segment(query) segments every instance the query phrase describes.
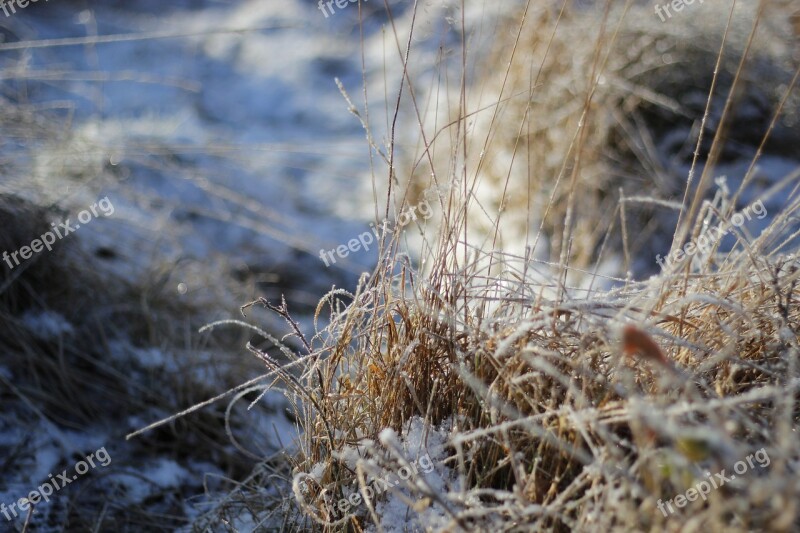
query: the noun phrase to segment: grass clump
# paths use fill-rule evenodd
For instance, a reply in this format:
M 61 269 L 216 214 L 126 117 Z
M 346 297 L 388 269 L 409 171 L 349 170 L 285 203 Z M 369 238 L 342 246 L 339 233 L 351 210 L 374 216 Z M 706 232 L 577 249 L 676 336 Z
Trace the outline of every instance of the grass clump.
M 441 215 L 436 231 L 423 227 L 416 261 L 401 251 L 404 240 L 398 233 L 385 241 L 377 269 L 362 278 L 355 292 L 332 290 L 316 309 L 313 335 L 307 338 L 285 308 L 262 302 L 286 319 L 301 348 L 279 356 L 251 347 L 291 398 L 304 432 L 292 460 L 292 492 L 285 503 L 296 511 L 284 525 L 288 529 L 316 528 L 329 531 L 406 530 L 790 530 L 798 526 L 795 434 L 798 414 L 798 174 L 796 170 L 759 189 L 757 165 L 765 154 L 785 155 L 786 125 L 797 119 L 796 58 L 785 8 L 765 2 L 743 7 L 694 5 L 695 13 L 662 26 L 649 10 L 628 3 L 623 7 L 526 6 L 483 60 L 496 67 L 493 75 L 464 77 L 459 89 L 438 106 L 453 118 L 429 133 L 420 119 L 422 146 L 406 170 L 391 169 L 387 205 L 401 196 L 391 193 L 396 175 L 411 176 L 408 197 L 435 186 Z M 648 278 L 635 280 L 628 272 L 635 258 L 652 274 L 656 250 L 666 253 L 703 238 L 716 226 L 728 228 L 730 236 Z M 770 459 L 681 507 L 675 499 L 722 470 L 730 472 L 758 450 Z M 746 197 L 774 206 L 761 226 L 734 223 Z M 711 187 L 716 168 L 737 155 L 748 160 L 739 182 Z M 376 493 L 380 481 L 409 467 L 427 450 L 434 464 L 431 472 L 415 471 L 386 491 Z M 750 100 L 765 103 L 767 113 L 742 136 L 736 129 Z M 664 154 L 684 159 L 686 174 L 665 158 Z M 620 259 L 615 267 L 599 267 L 610 256 Z M 658 504 L 669 501 L 675 512 L 661 512 Z M 395 164 L 394 144 L 389 143 L 387 160 Z M 342 500 L 360 501 L 343 511 Z M 540 252 L 539 241 L 553 244 Z

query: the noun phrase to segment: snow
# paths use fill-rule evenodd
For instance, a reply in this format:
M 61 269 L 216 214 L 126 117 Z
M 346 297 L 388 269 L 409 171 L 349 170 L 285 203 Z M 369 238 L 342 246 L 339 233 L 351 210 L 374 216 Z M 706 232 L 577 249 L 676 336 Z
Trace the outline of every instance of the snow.
M 109 342 L 109 353 L 111 357 L 119 361 L 132 361 L 139 365 L 149 369 L 157 369 L 166 367 L 173 371 L 177 368 L 173 365 L 169 367 L 167 366 L 172 359 L 160 349 L 155 347 L 145 348 L 138 348 L 131 346 L 127 341 L 113 340 Z
M 61 473 L 65 467 L 74 465 L 79 457 L 84 457 L 93 450 L 100 449 L 109 438 L 101 432 L 90 435 L 79 432 L 62 430 L 48 421 L 36 418 L 16 419 L 16 413 L 8 413 L 7 417 L 0 418 L 0 449 L 15 450 L 17 454 L 16 460 L 8 465 L 4 473 L 3 483 L 0 487 L 0 502 L 9 505 L 25 497 L 38 487 Z M 51 502 L 46 505 L 39 505 L 40 512 L 48 513 L 55 502 Z M 22 524 L 25 518 L 24 514 L 11 522 Z M 58 499 L 58 491 L 54 491 L 53 501 Z M 22 449 L 18 447 L 23 441 L 25 445 Z M 1 517 L 0 524 L 4 521 L 6 517 Z
M 57 64 L 70 71 L 126 72 L 125 80 L 92 83 L 67 76 L 42 82 L 29 80 L 31 99 L 35 104 L 72 97 L 77 105 L 69 139 L 54 150 L 40 150 L 32 155 L 39 180 L 55 180 L 66 165 L 73 173 L 103 172 L 104 191 L 121 210 L 110 220 L 86 229 L 83 241 L 112 248 L 122 260 L 110 265 L 128 278 L 140 276 L 156 262 L 190 256 L 215 268 L 226 268 L 218 256 L 271 268 L 295 262 L 295 248 L 314 256 L 365 230 L 372 195 L 362 196 L 369 155 L 360 124 L 351 116 L 333 81 L 336 75 L 354 91 L 360 82 L 360 54 L 358 37 L 340 32 L 355 20 L 342 15 L 329 22 L 314 7 L 302 2 L 265 3 L 251 0 L 228 5 L 211 2 L 196 2 L 191 10 L 172 7 L 153 19 L 148 12 L 99 4 L 91 12 L 75 13 L 73 6 L 53 4 L 28 23 L 43 37 L 79 35 L 96 22 L 100 34 L 124 34 L 144 31 L 196 36 L 128 41 L 85 47 L 50 48 L 31 52 L 27 68 L 46 71 Z M 46 187 L 66 208 L 78 210 L 96 200 L 91 191 L 64 179 L 63 186 Z M 361 253 L 341 262 L 346 271 L 366 269 L 375 258 L 375 253 Z M 323 276 L 306 277 L 319 289 L 330 286 L 321 263 L 313 264 Z M 213 33 L 225 28 L 254 28 L 242 33 Z M 163 160 L 170 155 L 181 161 L 173 168 Z M 372 28 L 372 39 L 384 38 Z M 109 171 L 123 179 L 108 178 Z M 151 197 L 163 207 L 154 208 Z M 379 74 L 375 64 L 367 67 Z
M 184 486 L 188 483 L 197 484 L 198 471 L 191 471 L 180 465 L 174 460 L 162 457 L 157 459 L 149 464 L 142 465 L 137 473 L 119 472 L 113 478 L 113 482 L 117 491 L 121 490 L 123 501 L 127 503 L 140 503 L 150 497 L 163 491 L 163 489 L 178 488 Z M 208 464 L 201 467 L 208 468 Z
M 162 488 L 180 486 L 182 478 L 190 478 L 191 474 L 172 459 L 160 458 L 153 467 L 145 472 L 147 479 L 151 481 Z
M 379 436 L 379 441 L 391 450 L 398 444 L 409 464 L 423 467 L 429 463 L 423 458 L 428 457 L 433 468 L 419 468 L 418 473 L 422 480 L 417 482 L 417 488 L 426 492 L 430 491 L 439 496 L 458 489 L 458 485 L 455 473 L 443 463 L 447 456 L 445 448 L 454 423 L 447 421 L 438 428 L 427 426 L 422 418 L 415 416 L 408 421 L 400 437 L 391 429 L 384 429 Z M 449 516 L 438 504 L 428 504 L 420 513 L 421 505 L 412 513 L 411 508 L 398 494 L 403 494 L 408 498 L 412 497 L 410 491 L 404 488 L 396 488 L 385 493 L 386 499 L 377 504 L 376 511 L 380 519 L 380 526 L 384 531 L 401 533 L 410 530 L 436 530 L 444 528 L 449 523 Z M 368 531 L 379 531 L 373 527 Z
M 69 335 L 74 333 L 74 329 L 71 323 L 64 317 L 60 314 L 52 311 L 27 311 L 21 317 L 22 322 L 25 327 L 42 339 L 47 340 L 53 340 L 65 335 Z
M 88 254 L 105 247 L 117 257 L 105 265 L 113 272 L 134 281 L 177 264 L 172 285 L 187 300 L 203 298 L 210 281 L 227 279 L 236 267 L 294 279 L 280 290 L 296 289 L 313 302 L 342 277 L 370 269 L 376 257 L 375 251 L 354 253 L 327 270 L 316 255 L 369 230 L 374 211 L 368 147 L 362 127 L 350 112 L 333 79 L 338 76 L 356 106 L 362 107 L 361 44 L 353 5 L 326 19 L 313 2 L 246 0 L 231 2 L 200 0 L 164 3 L 148 0 L 133 2 L 99 2 L 90 10 L 78 11 L 74 2 L 53 2 L 14 15 L 24 39 L 163 31 L 177 37 L 37 49 L 0 56 L 0 66 L 20 73 L 55 72 L 49 79 L 25 79 L 26 103 L 37 107 L 68 101 L 64 122 L 48 125 L 58 134 L 27 154 L 14 145 L 0 147 L 0 156 L 27 169 L 0 182 L 0 190 L 22 190 L 38 184 L 41 204 L 56 203 L 73 214 L 108 195 L 116 211 L 81 228 L 78 240 Z M 367 6 L 363 52 L 376 142 L 382 147 L 388 139 L 382 95 L 395 93 L 400 84 L 399 59 L 391 52 L 395 37 L 382 34 L 383 19 L 372 6 Z M 453 424 L 428 429 L 419 417 L 410 420 L 400 436 L 387 429 L 379 435 L 382 444 L 402 450 L 404 460 L 416 465 L 427 454 L 435 468 L 421 474 L 427 488 L 439 494 L 458 486 L 453 472 L 442 463 Z M 129 362 L 139 376 L 155 371 L 184 374 L 186 381 L 212 382 L 213 353 L 196 350 L 189 366 L 176 354 L 159 347 L 140 347 L 125 339 L 111 339 L 109 357 L 118 362 Z M 445 29 L 445 46 L 457 43 L 461 4 L 454 0 L 423 0 L 414 41 L 421 47 L 414 76 L 423 87 L 440 57 L 424 38 Z M 285 446 L 291 452 L 298 429 L 283 415 L 289 405 L 272 390 L 248 416 L 253 433 L 237 438 L 261 455 Z M 136 475 L 121 476 L 130 499 L 142 502 L 156 487 L 176 487 L 197 475 L 170 458 L 160 457 Z M 22 316 L 23 325 L 45 341 L 76 334 L 73 324 L 53 311 L 30 311 Z M 745 206 L 796 167 L 796 162 L 764 156 L 753 186 L 739 200 Z M 61 456 L 50 427 L 43 425 L 28 476 L 34 480 L 52 471 Z M 391 490 L 377 506 L 384 531 L 404 531 L 409 507 Z M 477 49 L 494 36 L 487 2 L 466 5 L 466 25 L 477 30 L 471 45 Z M 410 28 L 409 1 L 391 1 L 401 43 Z M 727 186 L 735 191 L 750 161 L 746 159 L 717 169 L 729 177 Z M 420 514 L 420 527 L 444 525 L 446 514 L 434 503 Z M 374 443 L 364 441 L 341 454 L 349 466 L 363 459 Z M 21 439 L 19 432 L 0 421 L 0 444 Z M 230 297 L 213 303 L 232 316 L 243 302 Z M 775 194 L 764 203 L 770 214 L 779 212 L 785 195 Z M 619 271 L 621 258 L 611 256 L 600 267 L 601 274 Z M 401 131 L 398 146 L 416 143 L 416 130 Z M 772 216 L 749 222 L 746 229 L 756 236 Z M 25 487 L 17 482 L 0 494 L 0 501 L 7 501 Z M 153 420 L 132 416 L 125 422 L 137 429 Z M 103 445 L 103 431 L 97 428 L 90 449 Z M 450 28 L 433 27 L 445 12 Z M 106 81 L 90 81 L 92 72 L 108 74 Z M 0 374 L 11 380 L 11 370 L 0 365 Z M 508 247 L 524 251 L 522 238 Z M 407 232 L 411 244 L 419 241 L 413 230 Z M 321 480 L 322 464 L 310 472 Z M 228 28 L 251 30 L 221 34 Z M 299 318 L 304 327 L 312 323 L 308 317 Z M 383 166 L 375 172 L 385 182 Z

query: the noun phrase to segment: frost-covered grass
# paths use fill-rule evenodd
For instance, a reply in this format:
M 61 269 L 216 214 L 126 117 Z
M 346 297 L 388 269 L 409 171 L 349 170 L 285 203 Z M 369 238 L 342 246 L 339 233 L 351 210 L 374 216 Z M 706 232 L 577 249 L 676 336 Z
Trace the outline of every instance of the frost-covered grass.
M 764 160 L 791 158 L 785 144 L 797 119 L 797 41 L 784 8 L 764 2 L 739 6 L 729 18 L 730 2 L 697 6 L 692 17 L 662 25 L 647 6 L 565 8 L 550 2 L 530 4 L 497 26 L 491 51 L 466 46 L 466 76 L 444 69 L 430 91 L 421 94 L 410 73 L 401 106 L 410 105 L 417 128 L 373 149 L 394 171 L 374 180 L 387 197 L 378 204 L 378 214 L 413 202 L 419 191 L 439 188 L 439 222 L 387 240 L 376 269 L 351 292 L 336 288 L 321 300 L 316 313 L 325 323 L 303 331 L 282 306 L 269 308 L 288 321 L 287 334 L 304 348 L 284 351 L 287 363 L 250 346 L 287 393 L 304 431 L 285 477 L 287 529 L 340 531 L 717 530 L 787 530 L 798 527 L 797 445 L 798 329 L 798 217 L 800 172 L 795 159 L 778 177 L 757 167 Z M 654 257 L 705 235 L 710 227 L 731 225 L 731 215 L 758 198 L 771 208 L 764 225 L 738 227 L 711 252 L 659 273 Z M 727 470 L 762 448 L 772 461 L 666 516 L 657 508 L 716 472 Z M 374 494 L 377 481 L 416 461 L 424 449 L 431 455 L 435 475 L 417 471 L 386 493 Z M 718 181 L 718 169 L 744 161 L 744 172 Z M 405 58 L 408 33 L 395 35 L 399 56 Z M 340 501 L 364 501 L 343 513 Z M 475 29 L 469 11 L 461 20 Z
M 37 508 L 27 530 L 172 530 L 202 519 L 209 503 L 245 477 L 253 463 L 289 446 L 296 432 L 281 395 L 268 393 L 252 411 L 246 407 L 257 393 L 249 391 L 227 406 L 223 401 L 127 441 L 126 435 L 251 377 L 257 364 L 238 350 L 252 336 L 234 328 L 199 334 L 202 324 L 236 315 L 242 302 L 256 294 L 282 294 L 311 310 L 330 279 L 347 279 L 350 263 L 323 277 L 316 251 L 356 224 L 334 221 L 326 208 L 325 188 L 336 191 L 355 178 L 351 145 L 359 147 L 359 125 L 350 124 L 350 142 L 341 123 L 348 120 L 331 76 L 320 75 L 333 64 L 343 76 L 358 59 L 340 60 L 357 41 L 337 42 L 336 32 L 308 31 L 306 2 L 149 2 L 121 3 L 111 0 L 84 6 L 74 2 L 42 2 L 4 21 L 0 38 L 0 251 L 14 252 L 50 228 L 50 221 L 63 220 L 107 195 L 116 212 L 58 243 L 58 248 L 11 270 L 0 262 L 0 395 L 4 409 L 0 417 L 0 501 L 11 502 L 90 451 L 105 444 L 114 460 L 109 469 L 88 476 Z M 0 518 L 0 530 L 24 528 L 25 516 L 7 524 Z M 305 179 L 323 184 L 307 196 Z M 314 88 L 324 84 L 334 89 L 322 96 Z
M 49 23 L 21 26 L 15 38 L 51 37 L 113 27 L 117 38 L 76 37 L 80 50 L 5 44 L 0 197 L 0 249 L 17 249 L 47 229 L 49 223 L 108 195 L 117 211 L 23 268 L 0 271 L 0 396 L 0 501 L 9 501 L 93 449 L 106 446 L 113 461 L 37 510 L 31 529 L 248 531 L 697 530 L 797 529 L 798 268 L 797 39 L 789 2 L 736 2 L 696 3 L 691 14 L 662 23 L 645 2 L 463 2 L 390 2 L 392 17 L 375 1 L 324 19 L 309 2 L 243 2 L 142 3 L 74 14 L 71 2 L 34 11 Z M 325 270 L 316 255 L 369 229 L 366 216 L 389 220 L 428 197 L 434 214 L 385 236 L 375 270 L 348 286 L 379 246 Z M 771 460 L 665 517 L 658 508 L 694 486 L 762 450 Z M 716 249 L 660 273 L 656 259 L 720 226 L 732 228 Z M 732 216 L 760 200 L 769 216 L 735 225 Z M 232 320 L 240 304 L 262 296 L 243 318 Z M 359 152 L 351 141 L 365 127 L 367 142 Z M 247 22 L 250 31 L 224 33 Z M 341 102 L 332 73 L 340 74 Z

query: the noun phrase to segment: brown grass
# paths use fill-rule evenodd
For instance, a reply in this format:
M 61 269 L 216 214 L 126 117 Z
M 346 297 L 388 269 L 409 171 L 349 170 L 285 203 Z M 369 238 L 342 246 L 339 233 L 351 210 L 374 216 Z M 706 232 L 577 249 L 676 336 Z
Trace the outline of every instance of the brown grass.
M 438 508 L 445 530 L 738 531 L 798 528 L 797 446 L 798 330 L 798 261 L 786 254 L 797 251 L 798 172 L 760 196 L 786 198 L 759 236 L 737 230 L 733 248 L 637 281 L 625 276 L 634 258 L 653 266 L 657 235 L 673 238 L 673 249 L 729 219 L 754 173 L 730 196 L 711 190 L 714 166 L 725 160 L 727 143 L 744 141 L 733 130 L 737 105 L 753 95 L 767 94 L 770 108 L 765 124 L 749 124 L 759 150 L 752 163 L 771 148 L 772 118 L 797 120 L 796 60 L 790 39 L 786 13 L 765 3 L 741 7 L 730 20 L 725 6 L 705 4 L 662 25 L 649 8 L 579 9 L 552 3 L 515 15 L 484 60 L 491 68 L 439 104 L 451 121 L 438 119 L 435 131 L 420 130 L 424 145 L 396 175 L 410 176 L 409 198 L 433 185 L 453 185 L 440 199 L 441 220 L 437 231 L 425 231 L 417 253 L 420 265 L 402 254 L 399 237 L 387 242 L 378 267 L 351 293 L 336 289 L 322 300 L 315 316 L 326 320 L 309 338 L 291 328 L 306 347 L 285 366 L 259 350 L 251 349 L 284 384 L 305 430 L 293 467 L 293 495 L 300 512 L 286 528 L 357 532 L 381 521 L 379 500 L 369 501 L 347 517 L 332 512 L 331 504 L 404 462 L 379 436 L 386 427 L 402 433 L 412 417 L 421 417 L 432 430 L 450 426 L 447 458 L 436 463 L 437 472 L 450 474 L 450 485 L 436 491 L 418 475 L 403 486 L 409 503 L 408 530 L 429 526 L 425 512 Z M 763 447 L 772 461 L 665 518 L 657 508 L 658 500 L 671 500 L 711 473 L 727 469 Z M 690 178 L 672 175 L 653 147 L 678 117 L 687 123 L 688 163 L 695 145 L 699 156 Z M 598 276 L 593 268 L 613 253 L 626 259 L 616 277 Z M 662 203 L 679 206 L 680 218 L 659 214 Z M 357 447 L 363 453 L 355 468 L 344 458 Z M 620 339 L 625 325 L 637 328 L 624 346 Z M 307 473 L 315 474 L 317 487 L 297 483 Z M 648 197 L 636 203 L 621 202 L 622 195 Z M 530 252 L 542 240 L 553 243 L 547 250 Z M 710 100 L 690 101 L 700 88 Z M 670 365 L 651 361 L 663 352 Z

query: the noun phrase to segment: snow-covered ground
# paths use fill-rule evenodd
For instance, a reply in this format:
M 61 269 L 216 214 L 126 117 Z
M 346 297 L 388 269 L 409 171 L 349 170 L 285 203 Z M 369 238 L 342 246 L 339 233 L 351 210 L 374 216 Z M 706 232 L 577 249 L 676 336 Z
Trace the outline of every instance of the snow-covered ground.
M 255 295 L 276 299 L 283 293 L 302 317 L 332 285 L 353 287 L 358 274 L 371 268 L 377 256 L 376 248 L 351 254 L 326 268 L 319 251 L 333 249 L 367 230 L 375 215 L 371 174 L 385 181 L 385 163 L 372 158 L 364 130 L 335 83 L 337 77 L 363 115 L 365 80 L 368 86 L 371 133 L 379 148 L 385 150 L 390 109 L 402 77 L 396 43 L 381 3 L 363 3 L 363 27 L 359 26 L 358 6 L 350 4 L 327 17 L 310 0 L 99 1 L 87 9 L 83 3 L 61 0 L 34 4 L 0 20 L 5 41 L 0 44 L 3 99 L 8 106 L 30 110 L 39 120 L 37 134 L 5 135 L 0 150 L 3 166 L 0 193 L 12 193 L 36 204 L 57 206 L 66 221 L 106 196 L 115 207 L 112 215 L 89 222 L 68 237 L 94 260 L 88 266 L 140 285 L 169 268 L 167 291 L 180 301 L 203 306 L 212 318 L 241 318 L 237 308 L 246 302 L 241 292 L 225 289 L 254 282 Z M 156 410 L 128 416 L 112 427 L 99 417 L 91 430 L 65 431 L 43 418 L 31 426 L 19 420 L 31 413 L 7 412 L 0 418 L 0 447 L 9 452 L 26 445 L 26 460 L 0 457 L 12 465 L 0 483 L 0 502 L 14 502 L 87 451 L 106 445 L 113 461 L 101 487 L 115 496 L 114 503 L 194 516 L 204 509 L 163 495 L 200 496 L 204 474 L 223 475 L 217 466 L 153 449 L 143 458 L 119 437 L 172 413 Z M 153 386 L 155 373 L 224 392 L 211 371 L 217 354 L 200 349 L 178 354 L 127 339 L 110 339 L 107 361 L 127 370 L 139 392 Z M 261 402 L 264 408 L 241 415 L 253 424 L 242 444 L 256 456 L 266 457 L 292 444 L 297 428 L 284 414 L 288 407 L 280 394 L 270 392 Z M 444 1 L 421 2 L 414 44 L 430 48 L 429 59 L 413 65 L 422 82 L 435 64 L 437 45 L 425 41 L 437 33 L 457 44 L 451 28 L 434 27 L 431 19 L 444 19 L 451 7 Z M 29 310 L 20 320 L 35 337 L 56 344 L 79 334 L 69 318 L 50 310 Z M 399 35 L 410 24 L 410 2 L 390 1 Z M 66 516 L 51 502 L 50 526 Z M 17 379 L 13 371 L 2 366 L 3 385 Z M 191 356 L 194 366 L 187 372 L 185 358 Z M 21 527 L 24 514 L 9 522 Z
M 34 137 L 0 133 L 0 193 L 12 192 L 42 205 L 56 205 L 69 217 L 107 196 L 115 212 L 83 226 L 74 238 L 87 255 L 102 259 L 91 264 L 137 284 L 168 268 L 167 289 L 176 300 L 201 306 L 215 319 L 239 318 L 246 291 L 275 300 L 284 293 L 294 309 L 307 313 L 332 285 L 353 287 L 358 275 L 373 266 L 378 250 L 359 251 L 327 268 L 319 256 L 364 232 L 375 218 L 373 183 L 380 199 L 386 187 L 386 166 L 370 149 L 364 130 L 334 81 L 337 77 L 363 117 L 366 81 L 371 133 L 378 148 L 386 150 L 393 103 L 402 78 L 397 43 L 380 1 L 363 2 L 363 27 L 359 26 L 358 5 L 350 4 L 325 17 L 314 0 L 263 0 L 97 1 L 88 10 L 82 2 L 56 0 L 36 4 L 0 20 L 1 103 L 47 118 Z M 131 449 L 118 438 L 171 413 L 153 411 L 128 417 L 113 430 L 100 424 L 90 433 L 63 430 L 43 419 L 32 438 L 19 431 L 21 412 L 0 414 L 0 449 L 13 450 L 28 438 L 26 446 L 37 451 L 34 462 L 19 464 L 0 483 L 0 502 L 14 502 L 50 474 L 74 463 L 74 455 L 106 445 L 113 457 L 115 489 L 131 503 L 143 504 L 164 493 L 188 498 L 202 494 L 203 473 L 223 474 L 218 465 L 178 458 L 160 449 L 149 457 L 130 459 Z M 216 354 L 192 345 L 181 355 L 126 339 L 111 339 L 108 359 L 121 367 L 132 361 L 131 376 L 145 389 L 152 374 L 179 375 L 222 393 L 210 371 Z M 426 0 L 420 3 L 414 43 L 421 51 L 414 63 L 413 79 L 422 87 L 433 87 L 435 68 L 451 47 L 459 47 L 457 2 Z M 253 423 L 245 447 L 255 456 L 266 457 L 291 444 L 297 427 L 284 414 L 288 407 L 280 394 L 271 392 L 262 399 L 263 409 L 242 416 Z M 23 327 L 50 343 L 80 334 L 67 316 L 46 309 L 21 316 Z M 468 6 L 467 23 L 475 29 L 473 45 L 493 35 L 481 32 L 479 21 L 491 26 L 485 2 Z M 765 186 L 786 175 L 796 163 L 770 156 L 763 161 Z M 399 40 L 403 46 L 411 15 L 408 0 L 391 0 Z M 403 502 L 393 499 L 382 504 L 386 531 L 406 512 Z M 201 511 L 182 500 L 157 509 L 194 517 Z M 746 169 L 746 162 L 724 168 L 732 191 Z M 399 131 L 398 149 L 418 143 L 415 131 Z M 0 387 L 15 380 L 13 371 L 0 363 Z M 419 448 L 419 429 L 411 426 L 404 438 Z M 770 214 L 781 209 L 780 197 L 765 203 Z M 446 483 L 446 471 L 436 471 L 429 482 Z M 413 128 L 416 120 L 409 114 L 399 125 Z M 755 233 L 766 221 L 757 220 L 747 228 Z M 267 327 L 284 327 L 274 316 Z M 435 434 L 440 449 L 446 434 Z

